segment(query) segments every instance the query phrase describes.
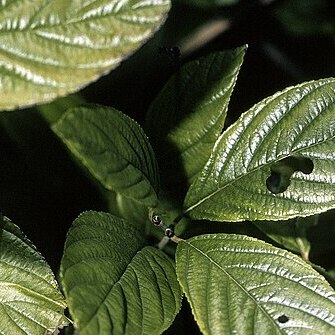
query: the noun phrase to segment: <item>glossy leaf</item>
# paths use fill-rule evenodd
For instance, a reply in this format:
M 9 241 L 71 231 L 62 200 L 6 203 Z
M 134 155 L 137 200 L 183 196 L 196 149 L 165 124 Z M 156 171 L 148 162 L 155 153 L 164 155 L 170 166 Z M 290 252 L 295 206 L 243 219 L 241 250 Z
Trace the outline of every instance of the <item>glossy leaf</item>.
M 169 0 L 153 0 L 109 1 L 105 0 L 93 1 L 56 1 L 37 0 L 33 1 L 0 1 L 0 62 L 1 66 L 0 97 L 0 110 L 11 109 L 22 106 L 49 101 L 56 97 L 66 95 L 79 89 L 117 66 L 127 56 L 132 53 L 148 39 L 163 22 L 169 9 L 170 4 Z
M 81 162 L 102 184 L 106 188 L 117 192 L 153 208 L 157 202 L 157 194 L 159 181 L 157 164 L 152 149 L 144 132 L 136 122 L 127 116 L 112 108 L 91 106 L 70 109 L 53 128 L 56 133 Z
M 237 49 L 214 53 L 191 62 L 185 65 L 176 73 L 171 78 L 161 91 L 151 106 L 147 116 L 147 127 L 151 141 L 157 153 L 161 169 L 164 174 L 163 182 L 171 183 L 173 187 L 180 185 L 182 178 L 186 179 L 186 184 L 190 184 L 195 176 L 202 170 L 209 157 L 214 144 L 223 129 L 229 101 L 246 51 L 246 47 L 241 47 Z
M 5 217 L 1 217 L 0 228 L 0 334 L 31 335 L 44 335 L 55 331 L 59 328 L 68 324 L 68 320 L 64 315 L 64 310 L 66 307 L 66 303 L 58 288 L 58 286 L 51 269 L 32 243 L 23 235 L 17 226 L 16 226 Z
M 87 212 L 82 214 L 74 222 L 68 234 L 61 266 L 61 277 L 70 312 L 81 335 L 127 334 L 131 335 L 142 334 L 161 334 L 172 322 L 180 307 L 181 299 L 181 292 L 176 277 L 174 263 L 161 251 L 152 247 L 144 247 L 144 234 L 136 226 L 107 213 Z
M 263 334 L 280 335 L 284 334 L 305 335 L 325 334 L 330 335 L 335 334 L 335 292 L 323 277 L 316 272 L 312 267 L 295 255 L 272 246 L 262 241 L 241 235 L 216 234 L 218 235 L 201 235 L 178 244 L 176 256 L 178 279 L 192 308 L 194 316 L 203 334 L 223 334 L 227 335 L 240 334 L 246 335 Z
M 277 93 L 257 104 L 241 116 L 238 121 L 225 131 L 216 143 L 211 156 L 202 172 L 191 186 L 185 200 L 185 210 L 192 218 L 222 221 L 263 220 L 283 220 L 299 216 L 306 216 L 322 212 L 335 207 L 335 148 L 335 78 L 321 80 L 304 83 Z M 268 179 L 275 176 L 287 182 L 282 189 L 269 191 Z M 284 168 L 288 160 L 292 166 Z

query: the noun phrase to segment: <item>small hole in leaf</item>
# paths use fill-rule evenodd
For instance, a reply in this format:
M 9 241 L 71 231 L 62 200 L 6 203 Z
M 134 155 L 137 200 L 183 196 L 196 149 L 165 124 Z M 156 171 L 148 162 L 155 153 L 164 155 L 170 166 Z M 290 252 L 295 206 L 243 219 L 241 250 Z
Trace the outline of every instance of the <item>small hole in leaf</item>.
M 314 165 L 311 159 L 305 158 L 304 159 L 300 167 L 300 171 L 304 173 L 305 174 L 311 174 L 314 168 Z
M 290 184 L 290 179 L 276 172 L 271 172 L 271 175 L 267 178 L 266 183 L 268 190 L 274 194 L 282 193 L 283 192 L 287 189 Z
M 281 160 L 275 163 L 271 167 L 271 175 L 267 178 L 266 183 L 268 190 L 274 194 L 282 193 L 287 190 L 291 182 L 291 177 L 293 173 L 299 171 L 305 174 L 311 174 L 314 168 L 314 165 L 311 159 L 303 157 L 296 157 L 292 156 Z
M 279 316 L 277 320 L 278 320 L 279 323 L 285 323 L 289 321 L 289 319 L 286 315 L 282 314 L 284 315 Z

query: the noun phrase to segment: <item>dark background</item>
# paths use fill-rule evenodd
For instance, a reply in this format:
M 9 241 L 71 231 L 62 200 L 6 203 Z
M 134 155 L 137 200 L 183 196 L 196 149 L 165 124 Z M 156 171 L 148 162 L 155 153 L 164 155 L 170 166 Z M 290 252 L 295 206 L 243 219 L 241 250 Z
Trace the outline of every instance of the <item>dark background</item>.
M 181 64 L 213 51 L 227 49 L 248 44 L 248 50 L 232 97 L 228 114 L 229 121 L 233 122 L 239 115 L 261 99 L 287 86 L 310 80 L 334 76 L 335 64 L 335 17 L 334 0 L 236 1 L 235 6 L 210 8 L 201 8 L 191 5 L 192 1 L 174 1 L 172 10 L 166 23 L 158 33 L 138 51 L 108 75 L 89 85 L 79 93 L 86 101 L 115 107 L 142 123 L 148 106 L 169 77 Z M 100 191 L 100 187 L 73 161 L 69 153 L 51 131 L 49 125 L 40 114 L 38 108 L 0 113 L 0 211 L 18 225 L 42 253 L 53 269 L 57 273 L 67 230 L 79 213 L 86 210 L 108 210 L 107 204 Z M 329 269 L 335 268 L 334 250 L 335 227 L 333 211 L 321 216 L 319 226 L 313 234 L 315 246 L 313 260 Z M 181 313 L 169 334 L 195 334 L 191 314 Z M 159 53 L 159 47 L 180 46 L 181 56 L 177 63 L 169 54 Z M 251 224 L 237 225 L 233 229 L 263 237 Z M 209 30 L 217 21 L 228 26 L 220 32 L 212 35 Z M 206 36 L 198 43 L 200 29 Z M 231 231 L 232 227 L 226 227 L 222 230 Z

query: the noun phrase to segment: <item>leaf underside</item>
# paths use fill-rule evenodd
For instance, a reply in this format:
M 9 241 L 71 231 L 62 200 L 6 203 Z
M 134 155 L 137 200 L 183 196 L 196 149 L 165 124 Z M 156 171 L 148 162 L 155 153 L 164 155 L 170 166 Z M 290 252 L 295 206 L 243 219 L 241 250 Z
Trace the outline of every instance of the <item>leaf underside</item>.
M 23 106 L 49 101 L 59 96 L 63 96 L 77 90 L 113 69 L 126 57 L 137 49 L 155 32 L 165 19 L 170 6 L 169 0 L 137 0 L 119 1 L 101 0 L 97 1 L 71 0 L 63 1 L 51 0 L 36 0 L 32 1 L 0 1 L 0 110 L 8 110 Z
M 184 204 L 185 210 L 192 218 L 223 221 L 262 220 L 283 220 L 299 216 L 307 216 L 322 212 L 335 207 L 335 94 L 335 80 L 333 78 L 304 83 L 277 93 L 257 104 L 241 116 L 239 120 L 224 132 L 216 143 L 211 156 L 203 170 L 188 191 Z M 296 157 L 312 163 L 312 173 L 294 172 L 290 179 L 288 188 L 283 192 L 274 194 L 267 187 L 266 182 L 271 174 L 271 167 L 287 157 Z
M 246 236 L 218 234 L 198 236 L 178 244 L 176 256 L 178 279 L 191 305 L 194 316 L 203 334 L 223 334 L 228 335 L 239 334 L 244 335 L 271 334 L 286 335 L 291 334 L 298 335 L 335 334 L 335 292 L 324 278 L 298 257 L 286 251 L 274 247 L 264 242 Z
M 58 288 L 57 283 L 51 270 L 43 258 L 33 245 L 21 232 L 18 227 L 2 216 L 0 230 L 0 335 L 12 334 L 19 335 L 44 335 L 56 331 L 57 328 L 68 324 L 68 320 L 64 315 L 64 311 L 66 304 L 64 299 Z

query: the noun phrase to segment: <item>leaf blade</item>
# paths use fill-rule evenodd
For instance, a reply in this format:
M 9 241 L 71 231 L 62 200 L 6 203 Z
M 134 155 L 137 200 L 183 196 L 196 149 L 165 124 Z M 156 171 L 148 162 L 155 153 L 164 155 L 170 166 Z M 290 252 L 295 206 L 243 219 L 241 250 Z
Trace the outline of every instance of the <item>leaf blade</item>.
M 155 207 L 157 203 L 157 194 L 159 186 L 159 180 L 158 169 L 154 153 L 148 140 L 141 127 L 132 119 L 120 112 L 112 108 L 102 107 L 80 107 L 71 109 L 54 125 L 53 129 L 70 150 L 105 188 L 115 191 L 150 207 Z
M 256 332 L 262 334 L 287 334 L 291 331 L 295 334 L 335 334 L 335 293 L 323 277 L 295 255 L 269 245 L 264 242 L 246 236 L 238 235 L 215 234 L 198 236 L 178 244 L 176 256 L 178 279 L 192 307 L 193 312 L 202 332 L 206 334 L 241 334 L 250 335 Z
M 66 2 L 38 0 L 31 3 L 26 1 L 16 2 L 3 2 L 0 6 L 0 41 L 0 57 L 2 81 L 0 93 L 0 110 L 8 110 L 23 106 L 49 101 L 58 96 L 63 96 L 75 91 L 113 69 L 127 56 L 132 53 L 147 40 L 164 21 L 170 6 L 169 0 L 148 1 L 134 0 L 124 2 L 98 1 L 87 4 L 83 1 L 70 1 Z
M 125 221 L 106 213 L 87 212 L 82 214 L 75 221 L 69 233 L 62 262 L 61 273 L 65 294 L 69 302 L 69 309 L 74 318 L 75 326 L 79 328 L 81 334 L 159 334 L 169 326 L 180 307 L 181 293 L 175 274 L 174 265 L 170 259 L 160 251 L 151 247 L 144 247 L 144 237 L 135 226 Z M 87 247 L 82 247 L 85 242 Z
M 8 333 L 30 335 L 43 335 L 47 332 L 54 332 L 60 327 L 67 325 L 68 321 L 64 314 L 66 303 L 58 288 L 58 286 L 51 269 L 32 243 L 22 234 L 18 227 L 6 218 L 2 217 L 0 230 L 0 255 L 1 257 L 0 268 L 1 277 L 0 282 L 0 290 L 1 294 L 0 303 L 0 333 L 4 334 Z
M 333 138 L 335 133 L 333 111 L 335 107 L 332 93 L 335 89 L 335 82 L 333 78 L 304 83 L 277 93 L 257 104 L 241 116 L 239 120 L 224 133 L 217 142 L 210 158 L 198 179 L 191 185 L 184 204 L 185 210 L 192 217 L 221 221 L 264 220 L 284 220 L 298 216 L 307 216 L 322 212 L 335 206 L 335 199 L 332 195 L 334 184 L 332 177 L 334 156 L 333 151 Z M 266 180 L 270 175 L 270 167 L 282 159 L 295 156 L 311 160 L 314 166 L 312 173 L 295 172 L 291 178 L 291 184 L 286 191 L 278 194 L 273 194 L 267 189 Z
M 151 105 L 146 118 L 147 128 L 152 142 L 156 150 L 161 168 L 165 180 L 172 184 L 171 189 L 181 184 L 181 178 L 186 178 L 188 186 L 201 170 L 209 158 L 212 148 L 223 128 L 226 117 L 228 105 L 246 50 L 246 46 L 231 50 L 216 52 L 186 64 L 172 76 Z M 176 165 L 180 159 L 180 166 Z

